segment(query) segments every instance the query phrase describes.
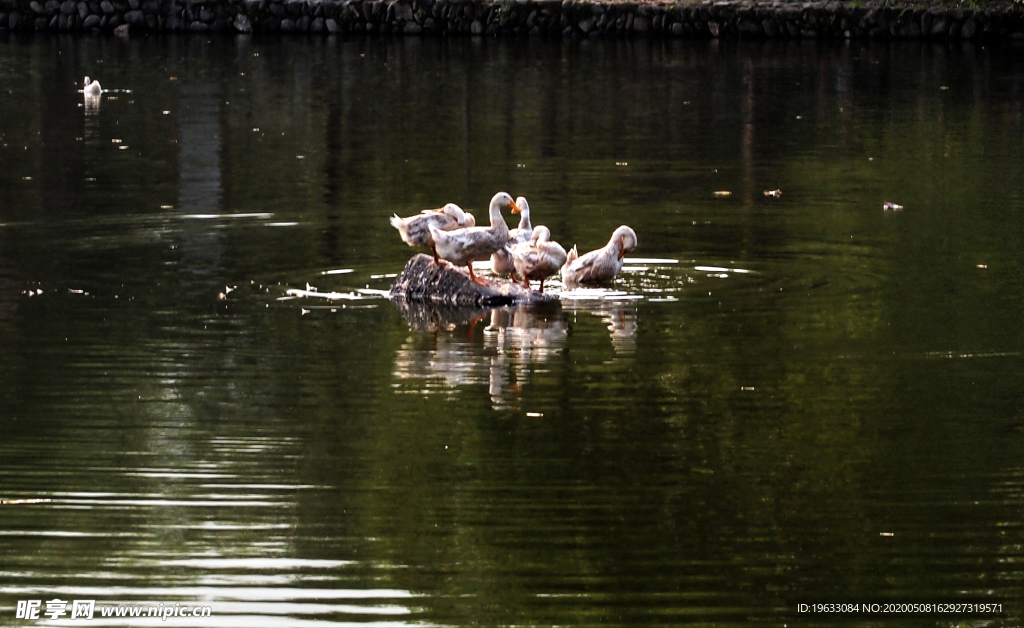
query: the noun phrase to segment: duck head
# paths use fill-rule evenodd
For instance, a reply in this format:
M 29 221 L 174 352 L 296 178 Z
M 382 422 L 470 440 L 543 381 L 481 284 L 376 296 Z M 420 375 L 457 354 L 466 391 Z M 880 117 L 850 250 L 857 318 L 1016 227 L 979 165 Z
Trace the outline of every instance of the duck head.
M 610 243 L 618 249 L 618 259 L 622 260 L 626 253 L 631 252 L 635 249 L 638 243 L 635 231 L 626 225 L 622 225 L 615 230 Z

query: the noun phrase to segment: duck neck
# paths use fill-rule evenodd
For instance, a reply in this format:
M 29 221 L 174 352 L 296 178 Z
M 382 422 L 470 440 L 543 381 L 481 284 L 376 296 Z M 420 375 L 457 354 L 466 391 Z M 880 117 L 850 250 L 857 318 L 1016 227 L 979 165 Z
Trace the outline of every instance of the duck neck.
M 507 231 L 508 229 L 506 224 L 501 214 L 501 205 L 498 203 L 492 203 L 489 209 L 490 225 L 492 230 L 502 231 L 503 230 Z
M 519 223 L 518 228 L 522 230 L 531 230 L 532 226 L 530 220 L 530 214 L 528 209 L 523 209 L 521 213 L 521 218 Z
M 605 248 L 611 251 L 617 255 L 621 252 L 624 246 L 621 236 L 616 233 L 612 237 Z

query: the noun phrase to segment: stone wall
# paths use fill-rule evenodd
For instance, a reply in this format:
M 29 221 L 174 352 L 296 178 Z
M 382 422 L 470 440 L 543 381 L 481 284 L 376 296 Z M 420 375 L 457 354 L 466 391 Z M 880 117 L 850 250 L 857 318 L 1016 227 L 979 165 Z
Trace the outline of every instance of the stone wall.
M 833 2 L 765 2 L 733 1 L 668 3 L 598 2 L 571 0 L 253 0 L 0 0 L 0 30 L 141 33 L 147 32 L 302 33 L 399 33 L 409 35 L 534 35 L 560 37 L 590 37 L 608 35 L 708 38 L 838 38 L 975 39 L 1024 41 L 1024 9 L 1011 3 L 975 8 L 910 5 L 892 6 L 869 3 L 861 5 Z

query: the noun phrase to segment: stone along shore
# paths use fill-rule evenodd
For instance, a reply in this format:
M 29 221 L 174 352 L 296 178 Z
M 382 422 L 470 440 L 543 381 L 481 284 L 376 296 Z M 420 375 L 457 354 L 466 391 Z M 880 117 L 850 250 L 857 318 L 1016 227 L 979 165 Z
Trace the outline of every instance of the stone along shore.
M 1024 6 L 1007 3 L 976 8 L 912 5 L 894 6 L 876 3 L 715 1 L 679 2 L 616 2 L 565 0 L 231 0 L 0 0 L 0 31 L 133 32 L 309 33 L 314 34 L 356 33 L 422 35 L 530 35 L 561 37 L 632 36 L 711 38 L 842 38 L 1024 41 Z

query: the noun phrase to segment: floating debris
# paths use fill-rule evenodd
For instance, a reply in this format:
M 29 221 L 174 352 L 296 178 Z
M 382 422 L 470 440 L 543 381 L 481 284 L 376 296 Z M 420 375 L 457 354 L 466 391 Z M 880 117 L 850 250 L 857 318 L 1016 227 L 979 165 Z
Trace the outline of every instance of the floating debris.
M 728 197 L 732 195 L 731 191 L 716 191 L 712 193 L 714 197 Z
M 51 499 L 41 499 L 26 499 L 4 500 L 0 500 L 0 505 L 20 505 L 31 504 L 48 503 L 52 501 Z
M 905 208 L 901 205 L 887 201 L 883 202 L 883 211 L 900 211 Z
M 769 197 L 777 198 L 781 197 L 782 193 L 782 189 L 776 189 L 774 190 L 764 190 L 763 192 L 764 196 Z
M 334 292 L 324 293 L 320 293 L 314 290 L 288 289 L 286 295 L 293 297 L 312 297 L 321 298 L 329 300 L 362 300 L 368 297 L 353 292 L 345 293 Z M 277 300 L 286 300 L 286 298 L 281 298 Z M 311 287 L 307 285 L 307 288 Z
M 988 268 L 987 264 L 978 264 L 977 263 L 976 268 L 981 269 L 986 269 Z
M 337 269 L 324 271 L 320 274 L 324 275 L 328 275 L 345 274 L 354 272 L 355 269 L 347 268 L 345 269 Z

